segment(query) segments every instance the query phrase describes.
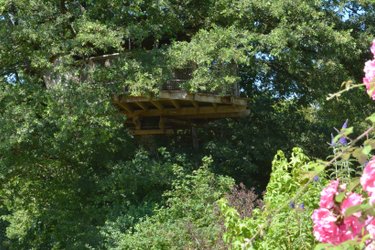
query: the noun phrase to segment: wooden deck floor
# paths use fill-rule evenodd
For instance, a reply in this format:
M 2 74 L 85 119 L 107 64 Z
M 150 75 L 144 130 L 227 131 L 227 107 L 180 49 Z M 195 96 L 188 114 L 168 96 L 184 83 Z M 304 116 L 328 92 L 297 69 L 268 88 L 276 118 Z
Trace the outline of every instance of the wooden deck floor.
M 247 99 L 230 96 L 220 96 L 208 94 L 190 94 L 184 91 L 178 90 L 172 91 L 161 91 L 159 98 L 127 96 L 123 95 L 113 96 L 113 103 L 128 117 L 127 124 L 132 131 L 134 135 L 168 134 L 173 132 L 175 129 L 186 128 L 214 120 L 224 118 L 230 118 L 243 117 L 249 114 L 247 106 Z

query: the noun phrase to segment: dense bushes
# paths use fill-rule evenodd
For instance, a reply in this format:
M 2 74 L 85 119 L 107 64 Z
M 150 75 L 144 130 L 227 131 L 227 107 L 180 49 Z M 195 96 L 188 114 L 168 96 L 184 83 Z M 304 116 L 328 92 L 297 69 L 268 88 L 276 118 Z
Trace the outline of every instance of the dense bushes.
M 191 174 L 184 174 L 179 166 L 175 165 L 175 170 L 179 177 L 173 183 L 172 190 L 164 194 L 167 199 L 166 205 L 155 209 L 154 214 L 136 225 L 131 231 L 126 233 L 121 240 L 118 249 L 225 249 L 221 239 L 221 220 L 215 208 L 215 201 L 221 198 L 233 185 L 233 180 L 227 177 L 217 176 L 213 174 L 209 171 L 208 167 L 211 162 L 211 158 L 204 158 L 202 167 Z
M 225 242 L 231 244 L 234 249 L 239 249 L 243 248 L 250 249 L 311 249 L 316 243 L 312 234 L 312 222 L 310 218 L 313 210 L 318 207 L 319 194 L 325 183 L 325 179 L 323 175 L 318 176 L 317 173 L 322 169 L 322 165 L 318 162 L 312 161 L 298 148 L 294 148 L 290 160 L 286 158 L 283 152 L 278 152 L 273 161 L 271 178 L 263 198 L 264 206 L 254 209 L 250 217 L 241 218 L 240 214 L 233 208 L 228 203 L 226 199 L 220 199 L 219 204 L 221 210 L 225 217 L 225 225 L 227 230 L 224 236 Z M 316 176 L 316 181 L 308 185 L 306 190 L 293 199 L 300 189 L 307 183 L 310 178 Z M 291 200 L 291 204 L 286 204 Z
M 139 218 L 152 212 L 152 204 L 160 201 L 162 193 L 170 187 L 173 176 L 172 167 L 174 163 L 182 162 L 173 158 L 163 148 L 156 152 L 156 157 L 141 149 L 136 150 L 120 122 L 124 120 L 113 107 L 106 93 L 98 86 L 86 85 L 62 87 L 46 91 L 40 88 L 27 85 L 7 86 L 1 85 L 0 96 L 0 128 L 2 132 L 0 136 L 0 167 L 0 203 L 2 239 L 6 239 L 4 247 L 9 249 L 46 248 L 58 248 L 81 249 L 87 247 L 97 247 L 103 243 L 102 227 L 120 215 L 126 214 L 128 218 L 120 228 L 127 228 L 133 225 Z

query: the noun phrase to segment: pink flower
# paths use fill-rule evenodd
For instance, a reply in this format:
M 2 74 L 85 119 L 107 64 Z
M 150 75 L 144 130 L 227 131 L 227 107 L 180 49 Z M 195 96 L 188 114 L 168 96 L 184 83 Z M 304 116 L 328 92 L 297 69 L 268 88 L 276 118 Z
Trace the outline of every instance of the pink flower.
M 324 208 L 320 208 L 315 210 L 312 216 L 312 219 L 314 223 L 313 232 L 314 235 L 317 240 L 324 243 L 330 243 L 336 245 L 348 240 L 350 240 L 363 237 L 362 230 L 365 225 L 358 217 L 352 215 L 344 218 L 340 215 L 342 222 L 331 210 Z
M 341 213 L 344 214 L 345 214 L 346 210 L 350 207 L 362 204 L 363 199 L 362 196 L 356 193 L 349 193 L 345 199 L 343 201 L 341 205 Z M 353 215 L 359 218 L 361 216 L 361 212 L 357 212 L 353 214 Z
M 369 196 L 370 196 L 370 203 L 373 204 L 374 204 L 375 200 L 375 157 L 373 157 L 367 164 L 360 179 L 360 182 L 362 186 L 364 191 L 367 191 Z
M 337 244 L 341 242 L 338 237 L 339 233 L 339 228 L 336 224 L 337 219 L 333 213 L 329 210 L 325 208 L 319 208 L 314 211 L 312 215 L 312 219 L 314 223 L 313 232 L 314 235 L 317 240 L 324 243 L 328 243 Z
M 365 223 L 367 225 L 366 228 L 366 233 L 368 232 L 370 235 L 372 240 L 370 240 L 366 241 L 367 246 L 366 246 L 365 250 L 375 250 L 375 242 L 373 242 L 373 240 L 375 236 L 375 222 L 374 217 L 370 216 L 368 216 Z
M 371 50 L 371 51 L 375 58 L 375 38 L 372 43 Z
M 361 219 L 353 215 L 348 217 L 344 218 L 343 224 L 339 226 L 340 230 L 340 236 L 341 242 L 343 242 L 347 240 L 351 240 L 356 238 L 360 238 L 364 235 L 362 235 L 362 230 L 365 225 L 365 222 L 360 220 Z
M 365 244 L 369 244 L 365 247 L 365 250 L 375 250 L 375 246 L 373 241 L 372 240 L 369 240 L 365 242 L 367 243 Z
M 365 73 L 364 83 L 369 83 L 374 79 L 375 75 L 375 58 L 374 60 L 370 60 L 365 63 L 364 71 Z
M 344 217 L 345 213 L 350 207 L 362 204 L 363 200 L 362 196 L 356 193 L 349 192 L 341 203 L 335 203 L 335 195 L 341 192 L 345 192 L 346 188 L 345 184 L 340 185 L 338 180 L 331 181 L 331 182 L 321 193 L 320 208 L 314 211 L 312 218 L 314 225 L 313 232 L 316 239 L 321 242 L 334 244 L 336 245 L 348 240 L 359 239 L 363 237 L 365 223 L 361 218 L 361 212 L 357 212 L 351 215 Z
M 375 90 L 374 92 L 375 84 L 374 82 L 375 78 L 375 59 L 374 60 L 370 60 L 365 63 L 364 72 L 365 72 L 365 76 L 363 79 L 363 83 L 365 84 L 367 91 L 367 93 L 371 96 L 374 101 L 375 99 Z M 374 40 L 370 49 L 375 58 L 375 40 Z
M 367 226 L 366 225 L 366 229 L 373 239 L 374 237 L 375 239 L 375 222 L 374 217 L 370 216 L 369 215 L 365 222 Z
M 362 212 L 357 212 L 344 218 L 343 224 L 343 227 L 339 227 L 343 230 L 342 240 L 344 241 L 358 237 L 362 237 L 362 230 L 365 225 L 364 221 L 360 221 L 361 213 Z M 341 204 L 340 209 L 341 207 L 341 214 L 344 215 L 347 209 L 350 207 L 362 204 L 363 200 L 362 196 L 356 193 L 349 193 L 346 198 L 345 198 Z
M 320 207 L 322 208 L 331 209 L 334 205 L 334 198 L 337 193 L 338 193 L 337 189 L 339 185 L 339 181 L 335 180 L 337 181 L 332 180 L 328 186 L 322 190 L 321 194 Z
M 374 100 L 375 98 L 374 89 L 374 85 L 373 81 L 375 80 L 375 58 L 374 60 L 370 60 L 365 63 L 364 71 L 365 73 L 365 77 L 363 78 L 363 82 L 365 85 L 368 93 Z

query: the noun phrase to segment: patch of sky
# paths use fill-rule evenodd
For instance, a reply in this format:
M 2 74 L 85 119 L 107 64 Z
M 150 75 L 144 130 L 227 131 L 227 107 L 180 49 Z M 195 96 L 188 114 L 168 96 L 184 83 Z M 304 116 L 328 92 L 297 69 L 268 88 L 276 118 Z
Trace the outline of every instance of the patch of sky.
M 263 75 L 259 75 L 254 79 L 253 84 L 253 86 L 259 91 L 264 92 L 268 92 L 272 93 L 272 97 L 279 99 L 292 100 L 296 100 L 300 99 L 303 95 L 298 91 L 299 87 L 298 87 L 297 83 L 295 83 L 291 82 L 289 88 L 282 91 L 278 90 L 276 86 L 277 84 L 276 80 L 274 75 L 265 76 Z
M 258 52 L 255 54 L 255 58 L 258 59 L 268 61 L 272 60 L 275 58 L 271 55 L 263 52 Z
M 14 73 L 10 73 L 4 76 L 4 78 L 6 83 L 13 85 L 19 84 L 23 84 L 25 81 Z
M 15 85 L 17 81 L 17 77 L 15 73 L 12 73 L 5 76 L 5 78 L 6 82 L 10 84 Z
M 262 91 L 270 91 L 275 92 L 274 84 L 273 81 L 274 81 L 272 76 L 265 77 L 264 75 L 258 75 L 253 82 L 253 84 L 257 90 Z
M 325 7 L 322 8 L 325 10 L 332 11 L 336 13 L 344 22 L 360 16 L 364 14 L 365 14 L 365 12 L 361 5 L 355 2 L 344 2 L 340 5 L 339 6 L 331 4 L 331 0 L 326 0 L 322 2 L 326 3 Z

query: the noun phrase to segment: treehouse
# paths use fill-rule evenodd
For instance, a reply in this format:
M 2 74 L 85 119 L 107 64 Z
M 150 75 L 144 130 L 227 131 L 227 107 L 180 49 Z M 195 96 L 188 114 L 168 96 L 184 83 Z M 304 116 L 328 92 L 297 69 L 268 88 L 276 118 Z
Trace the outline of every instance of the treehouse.
M 237 84 L 225 92 L 217 93 L 189 93 L 180 88 L 181 84 L 189 78 L 189 74 L 184 74 L 182 78 L 177 76 L 165 84 L 161 88 L 160 93 L 157 97 L 137 96 L 131 96 L 124 94 L 117 95 L 113 97 L 113 102 L 127 117 L 126 125 L 131 130 L 134 135 L 153 135 L 172 134 L 178 129 L 185 129 L 195 127 L 214 120 L 225 118 L 237 118 L 246 116 L 250 113 L 247 107 L 247 99 L 239 97 L 239 90 Z
M 192 78 L 192 69 L 181 69 L 175 70 L 171 79 L 161 86 L 158 97 L 140 96 L 132 96 L 125 92 L 113 96 L 112 100 L 114 104 L 119 110 L 125 114 L 127 118 L 126 125 L 134 135 L 153 135 L 172 134 L 178 129 L 184 129 L 193 128 L 218 119 L 227 118 L 236 118 L 243 117 L 249 114 L 247 106 L 247 99 L 239 97 L 239 87 L 235 84 L 230 88 L 207 93 L 189 93 L 181 88 L 181 85 Z M 44 77 L 45 83 L 47 88 L 64 81 L 81 82 L 88 79 L 87 72 L 98 67 L 111 67 L 112 62 L 120 55 L 116 52 L 115 54 L 105 55 L 88 58 L 84 64 L 84 67 L 78 75 L 67 73 L 63 77 L 58 73 L 48 72 Z M 53 63 L 56 67 L 61 63 L 61 59 L 56 59 Z

